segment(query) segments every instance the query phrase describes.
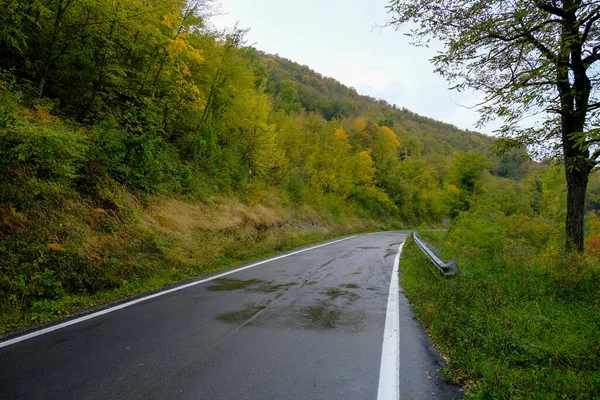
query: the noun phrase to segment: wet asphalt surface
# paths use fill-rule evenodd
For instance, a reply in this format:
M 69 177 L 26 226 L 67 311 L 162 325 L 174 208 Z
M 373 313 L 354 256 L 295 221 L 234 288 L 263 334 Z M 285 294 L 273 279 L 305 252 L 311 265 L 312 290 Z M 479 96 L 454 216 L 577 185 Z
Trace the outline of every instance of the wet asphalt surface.
M 377 399 L 384 324 L 393 261 L 399 246 L 408 234 L 400 232 L 388 232 L 361 236 L 271 262 L 148 301 L 0 349 L 0 399 Z M 406 297 L 400 296 L 400 399 L 456 399 L 462 396 L 460 389 L 446 383 L 438 371 L 444 364 L 420 326 L 412 317 Z

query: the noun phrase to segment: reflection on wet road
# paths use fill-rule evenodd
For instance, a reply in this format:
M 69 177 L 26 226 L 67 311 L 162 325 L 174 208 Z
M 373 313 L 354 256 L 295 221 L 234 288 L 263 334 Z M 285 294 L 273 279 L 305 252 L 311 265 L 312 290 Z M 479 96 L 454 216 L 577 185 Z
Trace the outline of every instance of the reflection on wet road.
M 164 399 L 377 399 L 383 332 L 393 260 L 407 233 L 388 232 L 361 236 L 276 260 L 176 292 L 0 349 L 0 391 L 2 398 L 119 399 L 127 398 Z M 417 364 L 430 362 L 431 356 L 426 354 Z M 423 365 L 411 369 L 426 368 L 434 372 L 435 366 Z

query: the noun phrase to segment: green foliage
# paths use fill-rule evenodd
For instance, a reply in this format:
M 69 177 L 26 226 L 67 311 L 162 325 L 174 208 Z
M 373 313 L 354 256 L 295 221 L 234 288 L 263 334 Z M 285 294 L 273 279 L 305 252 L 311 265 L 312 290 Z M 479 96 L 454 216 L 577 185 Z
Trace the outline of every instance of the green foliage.
M 13 112 L 10 119 L 10 125 L 0 131 L 0 170 L 5 173 L 14 168 L 25 170 L 41 179 L 51 180 L 61 184 L 68 185 L 78 177 L 79 170 L 87 157 L 90 144 L 89 138 L 80 131 L 74 130 L 66 127 L 58 121 L 49 124 L 45 123 L 28 123 L 24 117 L 18 118 Z M 30 118 L 46 118 L 47 112 L 44 108 L 38 107 L 35 114 Z
M 308 186 L 303 175 L 299 172 L 291 174 L 285 187 L 287 192 L 292 200 L 295 204 L 300 205 L 304 204 L 308 199 Z
M 295 112 L 300 112 L 302 106 L 297 100 L 298 95 L 296 85 L 294 81 L 290 79 L 287 79 L 279 83 L 278 91 L 276 99 L 278 107 L 284 110 L 288 113 Z
M 456 246 L 461 246 L 462 251 L 468 254 L 476 253 L 482 253 L 489 256 L 501 255 L 504 250 L 504 246 L 506 235 L 506 228 L 494 221 L 494 215 L 487 214 L 483 216 L 476 212 L 464 212 L 453 223 L 448 235 L 448 240 L 456 243 Z
M 359 205 L 361 209 L 367 211 L 371 216 L 376 217 L 383 218 L 396 215 L 398 211 L 397 206 L 392 202 L 384 191 L 374 187 L 358 187 L 351 194 L 350 199 Z
M 470 193 L 474 193 L 480 185 L 483 177 L 483 171 L 491 167 L 489 159 L 485 156 L 474 152 L 467 153 L 463 152 L 459 152 L 454 154 L 453 160 L 449 170 L 449 181 L 460 189 L 464 190 Z
M 27 130 L 22 130 L 18 136 L 18 143 L 14 148 L 2 149 L 2 153 L 14 158 L 10 164 L 12 166 L 21 166 L 31 171 L 40 178 L 54 180 L 60 182 L 72 182 L 78 175 L 78 171 L 86 158 L 89 147 L 89 139 L 78 132 L 55 125 L 49 128 L 40 128 L 32 126 Z M 7 142 L 14 138 L 7 138 Z
M 565 222 L 566 246 L 584 253 L 584 235 L 585 194 L 589 178 L 594 172 L 600 160 L 600 153 L 597 149 L 598 137 L 597 119 L 600 115 L 596 105 L 600 84 L 595 78 L 600 56 L 598 50 L 600 11 L 592 0 L 551 2 L 507 2 L 499 0 L 471 1 L 445 1 L 442 6 L 431 7 L 428 0 L 392 0 L 388 8 L 393 17 L 389 24 L 398 27 L 410 23 L 410 33 L 415 45 L 426 45 L 433 39 L 440 41 L 445 49 L 431 59 L 437 70 L 456 90 L 473 89 L 485 93 L 485 99 L 479 108 L 481 124 L 500 119 L 502 125 L 498 130 L 505 140 L 498 141 L 498 151 L 514 148 L 516 144 L 527 146 L 541 157 L 555 156 L 562 161 L 567 182 L 568 200 Z M 537 112 L 537 120 L 529 123 L 524 120 Z
M 146 134 L 135 134 L 115 128 L 106 127 L 98 131 L 94 139 L 91 163 L 96 163 L 102 166 L 107 176 L 133 189 L 151 193 L 180 192 L 184 191 L 184 182 L 190 171 L 182 163 L 175 149 L 162 139 Z
M 516 180 L 523 178 L 524 174 L 522 167 L 523 163 L 529 159 L 527 152 L 523 149 L 522 149 L 505 152 L 499 156 L 499 163 L 493 172 L 499 176 Z
M 524 259 L 523 254 L 516 249 L 492 256 L 485 251 L 472 252 L 453 246 L 457 237 L 445 237 L 443 233 L 435 236 L 423 232 L 423 238 L 435 241 L 442 250 L 442 258 L 455 257 L 459 259 L 459 275 L 451 280 L 441 279 L 429 271 L 429 262 L 412 242 L 406 246 L 400 263 L 403 273 L 402 283 L 418 317 L 447 356 L 449 373 L 455 381 L 468 385 L 466 399 L 493 398 L 541 398 L 548 399 L 571 398 L 593 398 L 597 395 L 600 359 L 597 349 L 600 342 L 595 332 L 600 328 L 597 316 L 600 311 L 597 299 L 599 295 L 600 271 L 597 266 L 577 257 L 553 256 L 554 262 L 550 263 L 542 257 Z M 483 240 L 483 245 L 488 247 L 489 241 Z

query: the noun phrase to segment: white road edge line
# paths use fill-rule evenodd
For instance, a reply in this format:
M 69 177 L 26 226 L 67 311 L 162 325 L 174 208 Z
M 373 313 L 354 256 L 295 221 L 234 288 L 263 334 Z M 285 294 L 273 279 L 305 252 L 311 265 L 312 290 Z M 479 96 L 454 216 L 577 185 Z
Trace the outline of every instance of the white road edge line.
M 148 300 L 185 289 L 229 275 L 248 269 L 267 263 L 319 248 L 355 238 L 359 235 L 349 237 L 326 243 L 268 259 L 210 277 L 156 293 L 109 308 L 68 321 L 20 336 L 0 343 L 1 348 L 39 336 L 76 324 L 104 315 L 144 302 Z
M 399 304 L 399 284 L 398 271 L 400 258 L 405 242 L 400 245 L 396 257 L 395 257 L 390 285 L 386 315 L 380 369 L 379 383 L 377 400 L 398 400 L 400 397 L 399 377 L 400 367 L 400 347 Z

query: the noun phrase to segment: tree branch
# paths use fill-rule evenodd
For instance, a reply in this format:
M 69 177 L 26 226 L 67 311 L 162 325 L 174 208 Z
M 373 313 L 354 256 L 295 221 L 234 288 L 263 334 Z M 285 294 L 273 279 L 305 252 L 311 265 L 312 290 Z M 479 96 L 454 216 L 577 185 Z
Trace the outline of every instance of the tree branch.
M 582 43 L 585 43 L 587 40 L 594 23 L 600 20 L 600 12 L 599 14 L 597 10 L 594 16 L 590 18 L 586 24 L 584 31 L 582 35 Z
M 555 6 L 544 1 L 538 0 L 533 0 L 534 3 L 538 9 L 542 10 L 560 17 L 563 18 L 567 15 L 564 9 Z

